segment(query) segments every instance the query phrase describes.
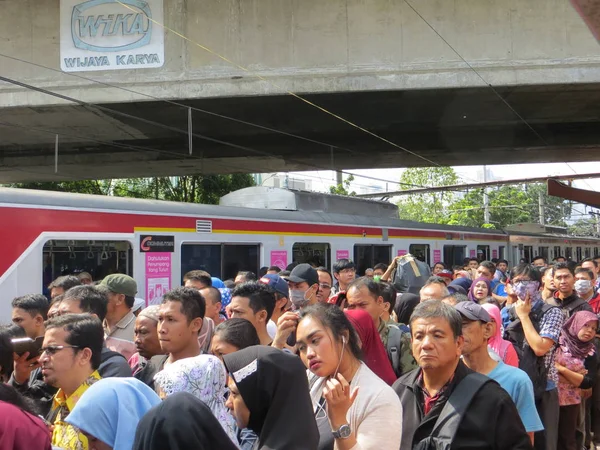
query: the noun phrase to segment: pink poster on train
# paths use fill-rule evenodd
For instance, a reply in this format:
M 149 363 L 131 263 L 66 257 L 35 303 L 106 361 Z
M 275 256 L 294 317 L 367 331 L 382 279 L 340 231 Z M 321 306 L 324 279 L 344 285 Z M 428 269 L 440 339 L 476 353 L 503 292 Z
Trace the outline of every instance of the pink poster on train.
M 397 256 L 403 256 L 407 254 L 408 253 L 407 250 L 398 250 L 397 252 Z
M 441 260 L 441 250 L 434 250 L 433 253 L 433 261 L 436 262 L 440 262 Z
M 337 250 L 336 253 L 336 260 L 345 259 L 350 259 L 349 252 L 348 250 Z
M 498 251 L 496 250 L 492 250 L 492 258 L 498 258 Z
M 163 295 L 170 290 L 172 263 L 171 253 L 167 252 L 149 252 L 145 254 L 146 295 L 146 305 L 155 305 L 160 304 Z
M 288 252 L 285 250 L 278 250 L 276 251 L 271 251 L 270 265 L 279 267 L 281 270 L 285 270 L 288 264 Z
M 472 249 L 470 251 L 470 256 L 471 258 L 475 258 L 476 256 L 476 250 Z

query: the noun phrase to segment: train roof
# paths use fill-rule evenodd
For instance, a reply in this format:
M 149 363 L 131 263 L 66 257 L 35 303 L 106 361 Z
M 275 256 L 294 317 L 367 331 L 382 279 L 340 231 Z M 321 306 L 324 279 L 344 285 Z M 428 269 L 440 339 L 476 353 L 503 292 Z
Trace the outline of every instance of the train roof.
M 375 227 L 421 229 L 454 232 L 467 232 L 491 235 L 506 235 L 505 231 L 478 228 L 424 223 L 389 217 L 389 213 L 384 217 L 362 213 L 355 208 L 353 214 L 315 210 L 294 210 L 260 209 L 238 206 L 209 205 L 153 200 L 83 194 L 77 194 L 48 191 L 11 188 L 0 188 L 0 206 L 21 205 L 29 205 L 33 207 L 60 208 L 84 210 L 97 210 L 136 213 L 145 213 L 165 215 L 231 217 L 253 220 L 267 220 L 366 226 Z M 373 202 L 379 204 L 384 202 Z

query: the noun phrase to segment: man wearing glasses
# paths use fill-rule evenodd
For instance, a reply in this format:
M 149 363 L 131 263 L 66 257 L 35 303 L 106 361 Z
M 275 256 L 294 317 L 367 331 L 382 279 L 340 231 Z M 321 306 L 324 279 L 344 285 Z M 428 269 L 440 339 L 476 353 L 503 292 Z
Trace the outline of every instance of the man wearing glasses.
M 59 389 L 53 400 L 52 408 L 46 420 L 53 425 L 52 440 L 53 445 L 66 450 L 88 450 L 88 439 L 76 428 L 64 422 L 65 417 L 69 414 L 79 399 L 90 386 L 101 378 L 97 370 L 100 364 L 104 337 L 104 332 L 100 320 L 87 314 L 67 314 L 49 320 L 46 324 L 46 331 L 39 358 L 44 382 Z

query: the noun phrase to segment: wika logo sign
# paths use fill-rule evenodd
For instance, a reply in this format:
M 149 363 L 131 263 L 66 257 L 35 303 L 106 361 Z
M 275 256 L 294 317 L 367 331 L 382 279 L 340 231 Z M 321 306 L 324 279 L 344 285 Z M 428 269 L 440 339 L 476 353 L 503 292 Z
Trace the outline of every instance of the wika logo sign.
M 92 0 L 77 5 L 73 8 L 71 24 L 72 41 L 77 48 L 99 52 L 115 52 L 134 49 L 148 44 L 151 40 L 152 28 L 152 13 L 147 2 L 142 1 L 130 0 L 121 0 L 123 4 L 132 7 L 136 12 L 104 14 L 102 6 L 109 4 L 115 4 L 124 9 L 124 7 L 114 0 Z
M 61 0 L 61 68 L 66 71 L 105 70 L 156 67 L 162 66 L 164 58 L 164 41 L 162 28 L 155 25 L 153 19 L 162 24 L 163 16 L 163 0 L 90 0 L 86 1 L 68 0 Z

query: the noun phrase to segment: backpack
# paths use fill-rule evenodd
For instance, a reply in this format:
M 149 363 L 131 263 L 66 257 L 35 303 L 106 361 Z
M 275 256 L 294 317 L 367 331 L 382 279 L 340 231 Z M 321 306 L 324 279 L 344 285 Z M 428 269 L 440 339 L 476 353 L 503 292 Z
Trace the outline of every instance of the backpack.
M 544 356 L 538 357 L 526 341 L 522 325 L 513 309 L 510 313 L 512 322 L 505 328 L 504 338 L 512 343 L 519 358 L 519 368 L 527 373 L 532 382 L 534 390 L 534 396 L 536 401 L 540 400 L 546 389 L 548 372 L 544 360 Z M 541 302 L 533 308 L 529 316 L 536 331 L 539 332 L 542 319 L 547 312 L 557 307 L 544 302 Z
M 450 450 L 456 434 L 466 411 L 471 403 L 474 397 L 480 390 L 485 385 L 492 380 L 485 376 L 478 373 L 469 373 L 458 385 L 454 390 L 446 402 L 434 426 L 432 433 L 427 437 L 415 444 L 412 448 L 415 450 Z
M 399 377 L 403 374 L 418 367 L 418 366 L 412 354 L 410 332 L 403 330 L 398 326 L 394 325 L 388 325 L 389 330 L 386 348 L 387 353 L 393 369 L 397 377 Z

